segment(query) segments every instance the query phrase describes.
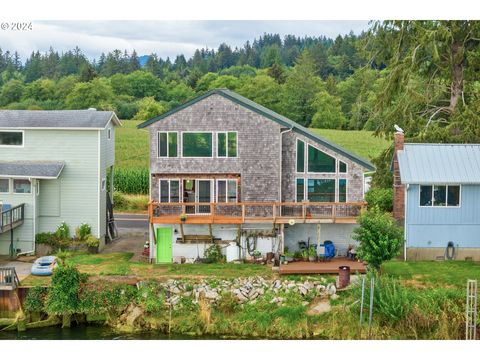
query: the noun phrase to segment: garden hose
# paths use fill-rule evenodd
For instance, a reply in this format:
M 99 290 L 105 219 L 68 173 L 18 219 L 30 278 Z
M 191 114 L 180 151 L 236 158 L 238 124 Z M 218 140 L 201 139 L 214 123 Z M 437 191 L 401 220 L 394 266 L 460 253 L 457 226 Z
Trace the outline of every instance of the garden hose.
M 456 249 L 455 251 L 454 243 L 452 242 L 448 242 L 447 246 L 445 250 L 445 258 L 449 260 L 453 260 L 455 257 Z

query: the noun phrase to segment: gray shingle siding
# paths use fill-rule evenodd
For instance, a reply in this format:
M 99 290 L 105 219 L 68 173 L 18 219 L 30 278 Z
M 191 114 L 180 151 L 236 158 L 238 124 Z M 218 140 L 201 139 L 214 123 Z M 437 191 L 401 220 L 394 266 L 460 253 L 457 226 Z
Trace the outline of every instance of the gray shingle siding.
M 282 136 L 282 160 L 280 160 L 281 132 L 287 130 L 285 127 L 218 94 L 213 94 L 150 125 L 150 170 L 153 175 L 151 185 L 151 198 L 158 201 L 158 179 L 163 176 L 171 178 L 176 175 L 197 174 L 204 176 L 210 174 L 239 174 L 241 178 L 241 201 L 295 201 L 295 185 L 297 177 L 312 178 L 347 178 L 347 202 L 363 201 L 363 166 L 321 144 L 295 131 L 286 132 Z M 238 149 L 237 158 L 217 158 L 215 153 L 216 147 L 216 136 L 213 136 L 213 144 L 214 154 L 213 158 L 157 158 L 157 136 L 158 131 L 178 131 L 178 154 L 181 155 L 181 131 L 238 131 Z M 314 145 L 329 154 L 346 163 L 348 172 L 344 174 L 297 174 L 295 169 L 296 161 L 296 138 Z M 282 197 L 280 200 L 280 176 L 282 176 Z
M 150 168 L 152 174 L 241 174 L 241 201 L 278 201 L 280 180 L 280 125 L 270 120 L 218 95 L 212 95 L 150 126 Z M 157 158 L 157 131 L 179 131 L 179 155 L 181 151 L 181 131 L 238 131 L 237 146 L 237 158 L 217 158 L 215 153 L 213 158 Z M 157 178 L 152 178 L 151 198 L 158 201 L 158 183 Z M 216 135 L 213 139 L 214 153 L 216 149 Z
M 282 170 L 283 174 L 282 191 L 282 201 L 287 202 L 295 201 L 296 191 L 296 178 L 313 179 L 347 179 L 347 201 L 352 202 L 363 201 L 364 196 L 363 191 L 363 177 L 364 169 L 363 167 L 347 158 L 304 136 L 295 132 L 289 132 L 283 135 L 283 159 Z M 347 173 L 317 174 L 299 173 L 296 172 L 296 140 L 297 138 L 308 144 L 314 145 L 315 147 L 347 164 Z M 307 158 L 305 158 L 305 170 L 307 170 Z

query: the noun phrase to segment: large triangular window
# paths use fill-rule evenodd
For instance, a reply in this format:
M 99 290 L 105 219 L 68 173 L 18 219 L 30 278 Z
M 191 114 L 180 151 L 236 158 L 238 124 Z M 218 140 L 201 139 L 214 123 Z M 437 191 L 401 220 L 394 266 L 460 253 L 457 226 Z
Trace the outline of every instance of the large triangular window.
M 308 173 L 336 173 L 336 162 L 335 158 L 316 148 L 308 144 Z

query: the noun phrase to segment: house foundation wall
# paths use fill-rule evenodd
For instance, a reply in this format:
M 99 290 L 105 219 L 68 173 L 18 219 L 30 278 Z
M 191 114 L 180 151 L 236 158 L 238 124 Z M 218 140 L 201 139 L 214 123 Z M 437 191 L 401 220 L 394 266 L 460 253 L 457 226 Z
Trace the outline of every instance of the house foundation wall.
M 428 260 L 437 260 L 445 257 L 446 248 L 407 248 L 407 261 Z M 455 248 L 455 256 L 454 260 L 458 260 L 463 261 L 465 260 L 480 261 L 480 248 Z

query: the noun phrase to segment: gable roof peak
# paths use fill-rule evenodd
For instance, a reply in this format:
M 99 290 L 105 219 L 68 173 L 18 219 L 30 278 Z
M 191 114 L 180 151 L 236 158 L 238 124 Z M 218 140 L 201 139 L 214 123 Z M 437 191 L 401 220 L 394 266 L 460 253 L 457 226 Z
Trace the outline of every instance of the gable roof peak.
M 291 129 L 296 132 L 305 136 L 316 142 L 321 144 L 335 152 L 336 152 L 363 166 L 366 170 L 374 171 L 375 167 L 368 161 L 354 154 L 334 143 L 316 134 L 299 124 L 290 119 L 247 98 L 229 89 L 223 88 L 216 88 L 206 92 L 202 95 L 198 96 L 183 104 L 173 109 L 138 125 L 137 128 L 144 128 L 149 126 L 156 122 L 165 118 L 198 102 L 214 94 L 217 94 L 267 118 Z

